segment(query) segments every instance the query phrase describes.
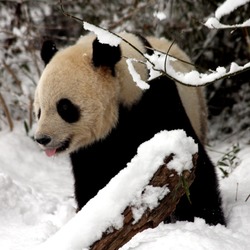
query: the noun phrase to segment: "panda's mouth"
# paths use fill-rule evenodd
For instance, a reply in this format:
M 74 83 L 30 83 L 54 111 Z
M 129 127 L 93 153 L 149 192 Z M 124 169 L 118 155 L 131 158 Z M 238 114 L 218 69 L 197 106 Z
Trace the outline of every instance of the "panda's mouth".
M 61 143 L 60 142 L 60 146 L 56 147 L 51 148 L 53 147 L 47 148 L 46 147 L 45 152 L 48 157 L 54 156 L 56 154 L 63 152 L 69 148 L 70 142 L 71 140 L 69 139 L 67 139 Z
M 64 141 L 59 148 L 57 148 L 56 152 L 59 153 L 64 151 L 69 148 L 70 143 L 70 139 L 68 139 Z

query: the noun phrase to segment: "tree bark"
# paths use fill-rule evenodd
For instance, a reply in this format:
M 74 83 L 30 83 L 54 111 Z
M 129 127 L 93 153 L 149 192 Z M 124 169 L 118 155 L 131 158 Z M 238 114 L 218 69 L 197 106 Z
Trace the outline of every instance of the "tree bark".
M 144 213 L 141 218 L 137 223 L 133 223 L 134 219 L 132 213 L 132 208 L 128 207 L 123 211 L 124 218 L 124 222 L 123 227 L 118 230 L 114 229 L 103 234 L 102 238 L 94 243 L 90 248 L 92 250 L 117 250 L 130 240 L 133 236 L 142 231 L 148 228 L 154 228 L 160 224 L 166 217 L 170 216 L 175 209 L 180 199 L 188 190 L 188 188 L 192 183 L 195 177 L 194 170 L 195 170 L 198 154 L 193 155 L 193 167 L 190 172 L 186 170 L 182 172 L 182 176 L 178 175 L 176 171 L 168 169 L 167 164 L 173 159 L 174 155 L 172 154 L 165 158 L 163 166 L 160 166 L 150 181 L 148 185 L 156 187 L 164 187 L 166 184 L 170 191 L 163 199 L 159 201 L 159 205 L 155 208 L 153 210 L 147 209 Z M 185 184 L 182 183 L 184 179 Z

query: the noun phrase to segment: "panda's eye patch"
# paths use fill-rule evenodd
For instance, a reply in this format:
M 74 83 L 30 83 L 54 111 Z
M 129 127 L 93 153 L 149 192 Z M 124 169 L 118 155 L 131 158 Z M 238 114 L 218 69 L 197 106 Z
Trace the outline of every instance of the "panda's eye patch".
M 80 118 L 80 110 L 78 106 L 74 104 L 68 99 L 64 98 L 65 99 L 60 99 L 57 103 L 57 111 L 61 118 L 65 121 L 69 123 L 73 123 L 78 121 Z
M 37 118 L 40 119 L 41 114 L 41 110 L 40 107 L 37 114 Z

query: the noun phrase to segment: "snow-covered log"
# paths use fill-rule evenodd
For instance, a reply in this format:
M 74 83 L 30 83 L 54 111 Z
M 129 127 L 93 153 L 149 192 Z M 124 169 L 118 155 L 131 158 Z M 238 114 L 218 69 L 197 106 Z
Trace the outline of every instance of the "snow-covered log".
M 118 230 L 111 229 L 112 233 L 107 232 L 111 230 L 108 227 L 107 230 L 103 235 L 101 239 L 93 244 L 90 248 L 92 250 L 117 250 L 130 240 L 133 236 L 142 231 L 148 228 L 154 228 L 160 224 L 168 216 L 173 212 L 180 199 L 184 194 L 188 196 L 188 188 L 193 181 L 195 176 L 194 171 L 196 164 L 198 154 L 193 154 L 193 167 L 190 171 L 185 169 L 180 176 L 174 169 L 169 169 L 168 164 L 173 158 L 175 154 L 171 154 L 164 159 L 164 163 L 156 172 L 151 180 L 142 193 L 142 196 L 147 187 L 161 187 L 167 186 L 169 190 L 168 194 L 160 201 L 158 206 L 151 210 L 148 208 L 143 214 L 138 222 L 134 224 L 133 207 L 128 206 L 123 213 L 124 217 L 124 222 L 123 227 Z M 184 180 L 185 184 L 182 184 Z

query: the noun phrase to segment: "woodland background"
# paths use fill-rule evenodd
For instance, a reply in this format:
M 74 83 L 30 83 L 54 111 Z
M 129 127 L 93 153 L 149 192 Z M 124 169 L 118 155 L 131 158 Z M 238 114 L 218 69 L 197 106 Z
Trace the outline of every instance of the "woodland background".
M 74 43 L 78 38 L 86 32 L 82 27 L 81 23 L 63 14 L 62 7 L 67 12 L 87 22 L 103 27 L 116 32 L 124 30 L 135 32 L 139 32 L 144 35 L 163 36 L 176 42 L 190 57 L 201 73 L 210 69 L 214 69 L 218 66 L 227 67 L 232 61 L 242 65 L 250 60 L 250 47 L 249 28 L 217 30 L 210 30 L 203 25 L 205 21 L 223 1 L 183 0 L 149 0 L 139 1 L 135 0 L 119 1 L 94 0 L 88 1 L 81 0 L 75 1 L 31 1 L 9 0 L 0 2 L 0 125 L 0 130 L 7 126 L 12 129 L 16 121 L 23 121 L 28 133 L 33 123 L 32 103 L 34 90 L 44 66 L 41 62 L 39 52 L 43 39 L 53 39 L 61 47 Z M 210 134 L 211 139 L 215 136 L 228 136 L 232 133 L 240 133 L 250 126 L 250 101 L 249 70 L 236 76 L 218 81 L 208 86 L 206 95 L 209 109 L 209 121 L 216 125 L 217 133 Z M 239 23 L 249 17 L 250 9 L 250 4 L 246 4 L 229 15 L 223 17 L 221 21 L 228 24 Z M 164 19 L 158 18 L 156 14 L 157 12 L 166 14 Z

